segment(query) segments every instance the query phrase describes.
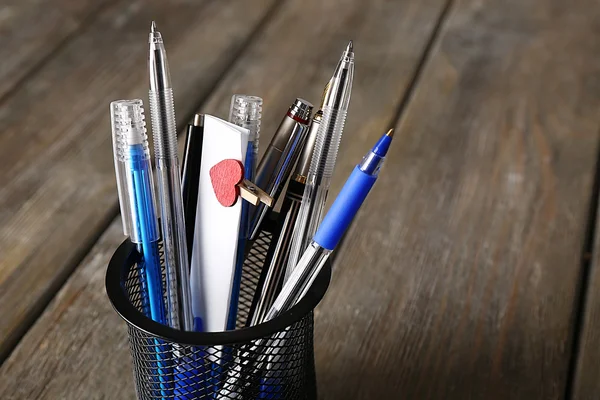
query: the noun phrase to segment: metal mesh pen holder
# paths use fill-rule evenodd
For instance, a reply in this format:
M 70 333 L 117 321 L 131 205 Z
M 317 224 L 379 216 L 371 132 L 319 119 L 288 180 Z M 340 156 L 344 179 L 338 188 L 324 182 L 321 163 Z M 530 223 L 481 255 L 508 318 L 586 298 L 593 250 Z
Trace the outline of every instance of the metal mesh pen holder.
M 330 280 L 331 272 L 330 265 L 326 265 L 305 297 L 293 308 L 271 321 L 249 328 L 244 327 L 272 235 L 267 231 L 262 232 L 249 251 L 243 267 L 237 323 L 238 329 L 233 331 L 201 333 L 175 330 L 151 320 L 143 314 L 140 281 L 141 267 L 138 263 L 139 255 L 131 241 L 125 240 L 116 251 L 109 264 L 106 277 L 106 290 L 114 308 L 127 323 L 137 396 L 144 399 L 316 399 L 316 382 L 313 343 L 313 310 L 325 294 Z

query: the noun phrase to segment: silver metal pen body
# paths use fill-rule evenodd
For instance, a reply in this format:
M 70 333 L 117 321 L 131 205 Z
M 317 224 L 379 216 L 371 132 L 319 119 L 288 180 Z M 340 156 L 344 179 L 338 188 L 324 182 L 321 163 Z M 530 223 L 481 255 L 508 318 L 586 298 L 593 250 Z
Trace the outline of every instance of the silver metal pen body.
M 255 180 L 255 184 L 269 194 L 276 202 L 291 172 L 308 133 L 310 115 L 313 108 L 312 104 L 302 99 L 296 99 L 283 119 L 258 166 Z M 260 231 L 260 225 L 270 209 L 261 203 L 251 212 L 250 240 L 254 240 Z
M 307 138 L 289 183 L 279 215 L 279 236 L 273 239 L 269 251 L 272 255 L 263 269 L 264 278 L 257 288 L 248 319 L 248 326 L 254 326 L 263 322 L 266 315 L 273 303 L 283 283 L 286 272 L 287 262 L 291 246 L 293 231 L 300 208 L 306 180 L 318 130 L 322 117 L 322 112 L 318 111 L 312 121 Z
M 153 21 L 149 38 L 149 71 L 150 85 L 149 98 L 156 163 L 159 203 L 167 280 L 168 325 L 176 329 L 193 330 L 193 320 L 191 310 L 189 279 L 189 265 L 186 239 L 180 169 L 178 157 L 177 134 L 171 79 L 162 37 Z

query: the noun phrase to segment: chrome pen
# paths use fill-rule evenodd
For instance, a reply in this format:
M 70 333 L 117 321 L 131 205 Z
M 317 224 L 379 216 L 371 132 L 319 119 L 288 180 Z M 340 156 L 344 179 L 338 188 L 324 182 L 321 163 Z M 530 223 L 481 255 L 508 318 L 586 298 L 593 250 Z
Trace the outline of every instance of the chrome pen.
M 309 121 L 313 106 L 305 100 L 297 98 L 284 117 L 259 164 L 254 183 L 272 197 L 275 203 L 276 202 L 290 174 L 304 142 L 309 126 Z M 249 239 L 254 240 L 260 231 L 262 222 L 270 209 L 263 204 L 259 204 L 251 213 Z
M 168 321 L 172 328 L 190 331 L 194 330 L 191 302 L 189 279 L 190 275 L 181 183 L 181 175 L 178 157 L 177 135 L 171 79 L 162 35 L 156 29 L 156 24 L 152 22 L 149 38 L 149 68 L 150 88 L 149 95 L 156 164 L 159 202 L 167 279 Z
M 284 280 L 293 231 L 299 211 L 311 158 L 313 153 L 316 136 L 322 117 L 322 111 L 318 110 L 312 121 L 306 142 L 290 179 L 283 203 L 279 213 L 276 232 L 280 234 L 272 240 L 267 253 L 267 261 L 263 268 L 257 286 L 246 324 L 248 326 L 258 325 L 264 318 L 280 290 Z

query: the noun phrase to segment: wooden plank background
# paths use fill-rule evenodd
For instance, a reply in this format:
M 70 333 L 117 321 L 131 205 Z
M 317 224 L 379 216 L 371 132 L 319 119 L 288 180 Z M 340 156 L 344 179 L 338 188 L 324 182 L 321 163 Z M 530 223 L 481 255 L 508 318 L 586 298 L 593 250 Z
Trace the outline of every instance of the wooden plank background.
M 598 32 L 598 7 L 596 1 L 470 1 L 454 3 L 397 130 L 396 138 L 379 181 L 361 211 L 336 260 L 332 287 L 319 310 L 316 327 L 317 373 L 328 398 L 392 398 L 394 394 L 407 399 L 560 399 L 565 395 L 571 351 L 572 317 L 575 310 L 580 260 L 597 159 L 600 96 L 597 83 L 600 72 L 599 43 L 587 40 L 591 32 Z
M 92 17 L 111 2 L 107 0 L 58 1 L 53 3 L 51 7 L 44 7 L 39 0 L 4 0 L 0 14 L 0 33 L 4 39 L 0 51 L 0 58 L 2 62 L 0 66 L 0 101 L 35 74 L 56 54 L 56 50 L 66 43 L 73 37 L 79 34 Z
M 147 97 L 145 64 L 149 23 L 154 17 L 166 40 L 174 80 L 179 126 L 183 126 L 195 110 L 226 117 L 232 93 L 252 93 L 264 98 L 261 151 L 295 95 L 316 102 L 349 38 L 354 40 L 357 62 L 351 106 L 332 187 L 335 194 L 365 151 L 391 124 L 397 127 L 396 138 L 382 175 L 335 257 L 333 281 L 327 297 L 317 310 L 315 343 L 319 391 L 321 398 L 516 399 L 600 398 L 596 368 L 597 260 L 591 267 L 589 287 L 581 262 L 590 210 L 598 199 L 594 181 L 598 156 L 600 44 L 590 38 L 600 32 L 598 3 L 592 0 L 445 1 L 265 0 L 199 3 L 146 1 L 67 2 L 49 15 L 14 4 L 18 21 L 41 20 L 38 40 L 11 65 L 0 68 L 0 313 L 0 359 L 12 352 L 0 368 L 0 393 L 7 399 L 134 398 L 134 393 L 125 326 L 110 306 L 103 289 L 105 266 L 123 236 L 118 219 L 107 106 L 115 98 Z M 582 288 L 587 288 L 586 313 L 580 316 Z M 26 35 L 13 38 L 9 49 L 18 49 L 18 40 L 27 41 Z M 13 83 L 3 77 L 21 73 Z
M 597 367 L 600 356 L 600 259 L 600 236 L 597 232 L 597 227 L 600 222 L 598 213 L 593 231 L 596 232 L 593 242 L 593 252 L 589 261 L 588 269 L 582 278 L 581 287 L 583 297 L 581 306 L 582 311 L 578 345 L 575 349 L 575 360 L 574 364 L 575 374 L 571 393 L 573 400 L 595 400 L 600 394 L 600 371 Z M 597 176 L 596 184 L 600 183 Z
M 444 5 L 443 1 L 392 4 L 379 0 L 370 5 L 342 0 L 329 3 L 325 8 L 321 1 L 287 1 L 273 16 L 268 26 L 253 42 L 229 72 L 201 110 L 223 116 L 227 115 L 231 94 L 247 92 L 264 97 L 264 112 L 261 137 L 263 150 L 288 107 L 297 95 L 317 101 L 349 37 L 354 40 L 358 61 L 357 71 L 353 94 L 352 113 L 349 117 L 339 163 L 333 190 L 337 191 L 353 164 L 357 163 L 364 152 L 389 126 L 394 119 L 398 105 L 403 96 Z M 106 248 L 115 248 L 122 239 L 119 221 L 115 221 L 102 241 L 105 245 L 98 246 L 69 281 L 65 288 L 5 363 L 0 384 L 9 398 L 33 397 L 51 399 L 59 395 L 77 399 L 88 389 L 99 397 L 132 398 L 131 376 L 123 377 L 117 384 L 115 379 L 123 375 L 121 366 L 128 356 L 121 355 L 102 360 L 102 366 L 92 365 L 98 354 L 109 354 L 111 343 L 123 343 L 125 328 L 111 310 L 103 291 L 103 274 L 94 274 L 85 291 L 98 291 L 92 296 L 78 289 L 89 277 L 88 260 L 102 260 L 106 264 L 111 254 Z M 318 11 L 330 13 L 337 9 L 344 9 L 335 25 L 324 21 L 316 24 L 302 43 L 290 47 L 288 38 L 300 36 Z M 40 348 L 46 332 L 51 332 L 69 345 Z M 79 313 L 98 309 L 93 322 L 87 317 L 78 318 Z M 173 76 L 181 74 L 169 48 Z M 61 389 L 62 383 L 70 378 L 76 382 L 71 389 Z M 398 17 L 407 24 L 402 29 L 396 29 Z M 363 25 L 352 23 L 366 15 Z M 412 30 L 418 32 L 410 41 L 406 40 Z M 111 370 L 106 375 L 98 374 L 103 370 Z M 169 36 L 164 32 L 165 41 L 169 44 Z M 379 26 L 379 34 L 372 33 Z M 41 374 L 45 379 L 33 378 Z M 92 374 L 92 382 L 85 383 Z M 43 373 L 40 368 L 53 374 Z M 176 91 L 178 105 L 180 96 Z M 307 53 L 314 59 L 307 59 Z
M 0 359 L 4 357 L 52 297 L 116 214 L 117 209 L 108 108 L 109 101 L 121 98 L 147 98 L 146 46 L 149 24 L 153 17 L 170 13 L 160 27 L 169 45 L 179 119 L 181 126 L 211 90 L 274 4 L 274 0 L 236 1 L 225 4 L 209 2 L 167 2 L 155 0 L 142 2 L 120 1 L 102 11 L 80 35 L 59 49 L 57 54 L 2 105 L 0 120 L 3 131 L 0 141 L 0 271 L 0 313 L 4 321 L 0 328 Z M 243 20 L 229 11 L 233 7 L 245 16 Z

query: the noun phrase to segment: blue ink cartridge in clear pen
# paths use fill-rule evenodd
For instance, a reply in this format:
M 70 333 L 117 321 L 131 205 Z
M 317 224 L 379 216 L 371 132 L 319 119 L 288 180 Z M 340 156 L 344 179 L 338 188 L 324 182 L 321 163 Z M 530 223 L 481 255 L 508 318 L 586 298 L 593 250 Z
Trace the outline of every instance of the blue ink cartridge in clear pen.
M 229 118 L 229 122 L 249 130 L 248 147 L 245 160 L 245 179 L 253 181 L 256 173 L 261 119 L 263 99 L 256 96 L 236 94 L 232 96 Z
M 232 96 L 229 118 L 229 122 L 241 127 L 248 129 L 249 134 L 244 165 L 244 178 L 250 181 L 254 181 L 257 165 L 258 149 L 263 99 L 257 96 L 237 94 Z M 236 327 L 242 271 L 247 241 L 249 233 L 249 215 L 252 210 L 249 203 L 245 201 L 242 204 L 242 212 L 235 271 L 232 288 L 232 294 L 228 316 L 227 329 L 232 330 Z
M 145 282 L 141 285 L 148 292 L 143 295 L 147 301 L 149 317 L 162 324 L 166 323 L 165 307 L 163 303 L 161 270 L 158 244 L 160 238 L 156 211 L 153 174 L 146 132 L 143 105 L 140 99 L 115 101 L 110 104 L 111 111 L 114 157 L 117 182 L 124 232 L 136 246 L 143 259 L 144 263 L 143 273 Z
M 115 168 L 124 232 L 136 246 L 142 258 L 139 264 L 142 307 L 146 315 L 156 322 L 166 325 L 166 313 L 163 298 L 162 280 L 159 249 L 158 245 L 160 238 L 156 211 L 153 174 L 146 132 L 143 105 L 140 99 L 115 101 L 110 104 Z M 165 356 L 167 347 L 154 338 L 156 357 L 156 385 L 157 395 L 161 398 L 169 397 L 172 391 L 167 379 L 170 374 L 169 361 Z

